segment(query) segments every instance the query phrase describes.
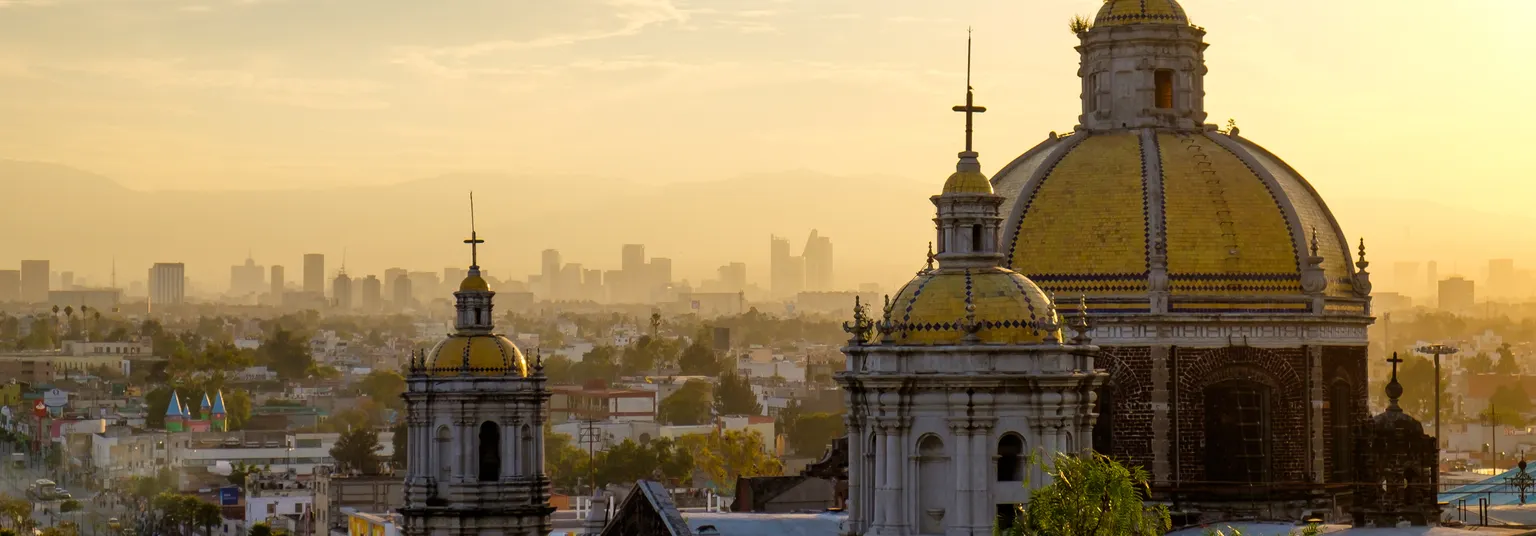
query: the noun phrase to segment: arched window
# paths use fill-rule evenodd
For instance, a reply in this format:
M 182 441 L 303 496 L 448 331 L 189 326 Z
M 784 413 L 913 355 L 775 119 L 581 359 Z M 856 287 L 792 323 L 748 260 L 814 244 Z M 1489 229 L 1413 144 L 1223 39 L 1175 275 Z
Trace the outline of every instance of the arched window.
M 952 482 L 954 472 L 946 455 L 943 441 L 936 435 L 929 434 L 922 437 L 918 444 L 918 485 L 920 521 L 919 526 L 921 534 L 943 534 L 945 526 L 943 517 L 950 511 L 949 500 L 956 494 Z M 929 513 L 936 512 L 938 517 Z
M 983 251 L 982 245 L 983 243 L 983 236 L 982 227 L 979 223 L 971 226 L 971 252 L 979 252 Z
M 1021 436 L 1015 433 L 1008 433 L 1003 435 L 998 444 L 997 481 L 1002 482 L 1017 482 L 1022 481 L 1024 472 L 1024 442 Z
M 1094 451 L 1101 454 L 1110 455 L 1113 447 L 1114 411 L 1114 389 L 1112 385 L 1106 384 L 1097 391 L 1095 403 L 1096 420 L 1094 425 L 1092 438 Z
M 435 435 L 434 462 L 437 468 L 437 478 L 440 486 L 445 486 L 450 479 L 452 472 L 451 433 L 449 427 L 445 425 L 437 428 Z
M 500 480 L 501 472 L 501 446 L 500 429 L 498 425 L 490 421 L 486 421 L 480 425 L 478 443 L 478 480 L 484 482 Z
M 1331 453 L 1333 482 L 1353 482 L 1354 454 L 1354 428 L 1356 416 L 1353 393 L 1349 382 L 1342 380 L 1335 380 L 1331 386 L 1329 405 L 1332 430 L 1332 444 Z
M 1155 72 L 1155 87 L 1156 108 L 1163 109 L 1172 109 L 1174 106 L 1174 71 L 1166 69 L 1160 69 Z
M 1269 454 L 1271 447 L 1269 400 L 1271 396 L 1270 387 L 1261 383 L 1242 380 L 1229 380 L 1209 386 L 1204 391 L 1204 422 L 1206 480 L 1211 482 L 1255 484 L 1269 482 Z

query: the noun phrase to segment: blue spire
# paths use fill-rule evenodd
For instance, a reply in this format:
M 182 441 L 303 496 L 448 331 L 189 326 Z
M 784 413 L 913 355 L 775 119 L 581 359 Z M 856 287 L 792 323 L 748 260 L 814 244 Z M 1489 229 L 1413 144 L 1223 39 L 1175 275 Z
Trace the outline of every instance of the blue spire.
M 179 396 L 174 390 L 172 396 L 169 402 L 166 414 L 168 416 L 185 416 L 182 405 L 179 399 Z
M 200 408 L 205 410 L 210 408 L 210 400 L 207 394 L 204 393 L 201 401 Z
M 226 409 L 224 399 L 222 395 L 222 391 L 221 390 L 216 393 L 212 408 L 211 414 L 226 414 Z

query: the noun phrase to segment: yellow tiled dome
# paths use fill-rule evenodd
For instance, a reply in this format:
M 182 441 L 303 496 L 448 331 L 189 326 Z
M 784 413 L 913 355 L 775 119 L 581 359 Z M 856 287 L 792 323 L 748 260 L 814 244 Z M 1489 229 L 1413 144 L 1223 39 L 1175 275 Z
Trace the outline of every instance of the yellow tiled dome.
M 1184 10 L 1176 0 L 1108 0 L 1102 6 L 1094 20 L 1094 26 L 1123 26 L 1137 24 L 1155 24 L 1188 25 L 1189 21 Z
M 1114 308 L 1143 313 L 1148 309 L 1149 271 L 1161 243 L 1168 274 L 1168 289 L 1177 305 L 1180 296 L 1273 296 L 1302 294 L 1300 275 L 1309 254 L 1311 235 L 1315 228 L 1329 297 L 1354 297 L 1352 249 L 1325 204 L 1308 183 L 1274 155 L 1246 139 L 1217 132 L 1162 132 L 1145 136 L 1137 131 L 1082 133 L 1046 142 L 997 173 L 997 194 L 1004 196 L 1005 237 L 1002 243 L 1009 266 L 1051 292 L 1070 297 L 1125 298 L 1116 305 L 1101 299 L 1095 309 Z M 1270 309 L 1300 306 L 1276 301 Z M 1206 308 L 1205 313 L 1238 312 Z
M 920 274 L 902 288 L 891 301 L 892 335 L 896 344 L 933 345 L 963 344 L 968 334 L 965 327 L 968 317 L 968 305 L 974 307 L 974 322 L 980 326 L 976 334 L 982 343 L 1005 344 L 1030 344 L 1044 342 L 1049 334 L 1060 340 L 1059 328 L 1050 333 L 1041 329 L 1042 324 L 1053 321 L 1049 299 L 1041 289 L 1024 276 L 1006 269 L 993 267 L 973 269 L 942 269 Z
M 942 193 L 958 193 L 993 194 L 993 189 L 987 177 L 978 171 L 957 171 L 948 178 L 943 187 Z
M 451 335 L 428 352 L 425 360 L 427 373 L 437 376 L 456 376 L 467 370 L 467 374 L 473 376 L 498 376 L 511 374 L 526 377 L 529 369 L 526 359 L 514 343 L 503 335 L 461 334 Z
M 480 276 L 476 274 L 473 274 L 468 276 L 461 282 L 460 291 L 468 291 L 472 290 L 479 291 L 490 291 L 487 282 Z

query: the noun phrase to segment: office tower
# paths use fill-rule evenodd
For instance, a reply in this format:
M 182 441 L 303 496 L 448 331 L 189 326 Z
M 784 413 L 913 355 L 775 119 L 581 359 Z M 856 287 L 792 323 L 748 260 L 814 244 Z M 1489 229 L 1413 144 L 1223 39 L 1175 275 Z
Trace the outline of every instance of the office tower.
M 672 259 L 658 257 L 650 259 L 649 266 L 649 278 L 647 292 L 660 288 L 665 288 L 671 285 L 672 279 Z
M 385 270 L 382 281 L 383 285 L 383 295 L 392 300 L 395 295 L 395 285 L 398 279 L 407 275 L 407 270 L 400 268 L 390 268 Z
M 0 303 L 13 302 L 20 301 L 21 295 L 21 272 L 18 270 L 0 270 Z
M 62 290 L 73 290 L 74 286 L 74 273 L 71 271 L 65 271 L 60 273 L 60 283 L 59 288 Z
M 46 260 L 23 260 L 20 264 L 21 294 L 21 301 L 27 303 L 47 303 L 50 287 L 50 262 Z
M 1427 276 L 1426 293 L 1431 294 L 1437 293 L 1438 285 L 1439 281 L 1437 267 L 1437 263 L 1434 261 L 1428 261 L 1426 266 Z
M 1463 312 L 1472 308 L 1474 304 L 1474 283 L 1459 276 L 1454 276 L 1438 283 L 1438 305 L 1441 310 L 1453 312 Z
M 608 279 L 609 287 L 617 287 L 610 290 L 616 297 L 614 301 L 631 303 L 643 301 L 648 294 L 645 290 L 649 277 L 644 244 L 624 244 L 621 249 L 621 264 L 620 269 L 623 274 L 618 280 Z
M 728 292 L 742 292 L 747 286 L 746 280 L 747 276 L 746 264 L 741 262 L 733 262 L 718 269 L 718 277 L 723 289 Z
M 149 271 L 149 298 L 151 307 L 177 305 L 184 303 L 185 277 L 185 268 L 183 263 L 155 263 Z
M 421 271 L 414 271 L 407 274 L 411 282 L 410 288 L 412 301 L 426 305 L 439 298 L 443 294 L 438 292 L 439 281 L 437 272 Z
M 412 302 L 412 281 L 406 274 L 401 274 L 396 277 L 392 285 L 393 289 L 392 295 L 395 306 L 399 308 L 409 307 Z
M 552 298 L 562 300 L 582 300 L 581 292 L 582 284 L 583 266 L 578 263 L 570 263 L 563 266 L 559 272 L 558 276 L 552 286 L 556 291 Z
M 333 280 L 332 287 L 332 302 L 335 307 L 342 310 L 351 310 L 353 305 L 352 279 L 344 272 L 340 272 L 337 277 Z
M 770 247 L 770 285 L 773 296 L 777 298 L 791 298 L 805 289 L 805 266 L 804 257 L 791 256 L 790 251 L 790 243 L 788 239 L 772 235 Z
M 462 281 L 467 277 L 467 272 L 464 268 L 450 267 L 443 268 L 443 277 L 442 281 L 447 282 Z
M 833 248 L 830 238 L 819 235 L 818 231 L 813 229 L 807 241 L 803 252 L 805 279 L 804 289 L 811 291 L 828 291 L 833 290 Z
M 370 275 L 363 279 L 360 286 L 361 302 L 361 308 L 366 312 L 377 312 L 381 306 L 382 283 L 376 276 Z
M 284 268 L 279 265 L 273 265 L 270 270 L 270 292 L 273 297 L 273 304 L 281 304 L 283 294 L 285 289 L 284 272 Z
M 583 270 L 582 285 L 582 299 L 592 301 L 601 302 L 605 300 L 603 285 L 603 271 L 598 269 L 587 269 Z
M 562 267 L 561 256 L 558 250 L 552 249 L 545 249 L 541 255 L 540 287 L 535 290 L 547 299 L 559 299 L 559 275 Z
M 313 293 L 323 296 L 325 289 L 324 275 L 325 271 L 325 258 L 323 254 L 305 254 L 304 258 L 303 291 L 307 293 Z
M 1515 294 L 1515 286 L 1516 277 L 1514 261 L 1510 259 L 1494 259 L 1489 261 L 1488 275 L 1486 291 L 1486 297 L 1490 299 L 1497 297 L 1502 298 L 1511 296 Z
M 254 260 L 248 257 L 242 265 L 231 266 L 231 278 L 230 293 L 237 295 L 257 294 L 266 290 L 265 273 L 264 267 L 255 264 Z
M 611 303 L 618 303 L 623 301 L 622 289 L 622 282 L 624 275 L 623 270 L 605 270 L 602 275 L 603 295 L 599 300 Z

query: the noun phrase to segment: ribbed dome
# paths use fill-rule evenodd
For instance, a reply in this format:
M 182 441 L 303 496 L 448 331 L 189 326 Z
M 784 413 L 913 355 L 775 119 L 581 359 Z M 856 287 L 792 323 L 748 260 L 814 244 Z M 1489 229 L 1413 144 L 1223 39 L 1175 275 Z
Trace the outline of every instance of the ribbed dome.
M 467 291 L 471 290 L 480 291 L 488 291 L 489 287 L 486 281 L 478 274 L 471 274 L 462 281 L 459 290 L 462 291 Z
M 894 341 L 898 344 L 931 345 L 962 344 L 968 335 L 964 325 L 970 320 L 980 326 L 976 334 L 981 343 L 1008 344 L 1030 344 L 1044 342 L 1049 334 L 1060 340 L 1059 328 L 1050 333 L 1041 327 L 1054 323 L 1050 301 L 1043 291 L 1023 275 L 1001 268 L 978 268 L 974 269 L 941 269 L 919 274 L 902 288 L 891 301 L 890 317 Z
M 1094 26 L 1123 26 L 1137 24 L 1155 24 L 1188 25 L 1189 21 L 1185 12 L 1176 0 L 1107 0 L 1094 18 Z
M 480 335 L 454 334 L 439 343 L 426 354 L 426 373 L 436 376 L 455 376 L 464 373 L 473 376 L 500 376 L 507 375 L 528 376 L 529 368 L 525 357 L 515 344 L 503 335 Z
M 1307 182 L 1274 155 L 1245 139 L 1218 132 L 1125 130 L 1096 133 L 1083 132 L 1044 142 L 998 172 L 993 187 L 1006 199 L 1002 211 L 1006 218 L 1003 247 L 1009 265 L 1048 291 L 1062 295 L 1101 298 L 1093 309 L 1103 312 L 1147 312 L 1153 264 L 1166 266 L 1168 292 L 1174 299 L 1175 312 L 1226 313 L 1249 312 L 1306 312 L 1305 304 L 1276 300 L 1259 308 L 1238 305 L 1246 298 L 1303 294 L 1301 278 L 1315 230 L 1329 297 L 1354 298 L 1352 249 L 1325 204 Z M 1241 298 L 1224 305 L 1193 305 L 1214 295 Z M 1333 312 L 1364 314 L 1358 308 Z
M 943 187 L 942 193 L 963 193 L 992 194 L 993 190 L 989 179 L 979 171 L 957 171 L 947 179 Z

